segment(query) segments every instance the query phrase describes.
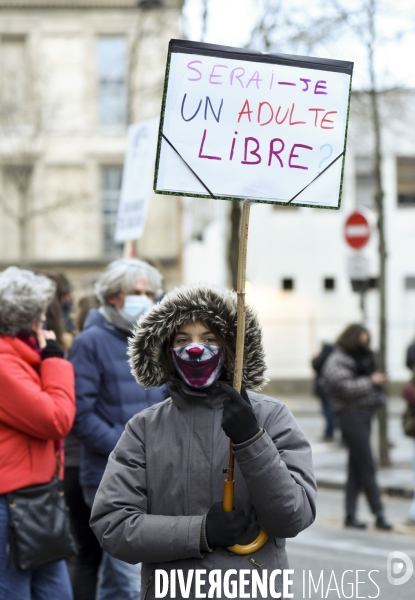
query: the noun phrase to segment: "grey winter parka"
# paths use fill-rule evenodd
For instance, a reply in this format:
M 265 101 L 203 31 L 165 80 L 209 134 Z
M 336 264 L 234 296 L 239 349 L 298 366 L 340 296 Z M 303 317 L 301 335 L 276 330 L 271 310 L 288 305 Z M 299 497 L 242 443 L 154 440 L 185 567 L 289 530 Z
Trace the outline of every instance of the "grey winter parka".
M 202 521 L 213 503 L 222 500 L 224 473 L 227 464 L 229 441 L 221 426 L 224 395 L 219 385 L 215 384 L 205 390 L 195 390 L 177 379 L 169 382 L 170 398 L 135 415 L 127 424 L 126 429 L 111 455 L 93 506 L 91 526 L 106 552 L 129 563 L 142 562 L 142 600 L 155 599 L 154 570 L 161 569 L 168 572 L 172 569 L 182 569 L 184 574 L 193 569 L 219 570 L 242 569 L 262 571 L 266 569 L 268 577 L 273 569 L 288 569 L 284 538 L 295 536 L 314 521 L 316 490 L 310 446 L 293 416 L 285 404 L 261 394 L 249 392 L 249 396 L 263 434 L 252 443 L 235 445 L 235 508 L 242 508 L 252 519 L 252 524 L 239 540 L 240 545 L 252 542 L 261 526 L 269 536 L 267 543 L 256 553 L 246 556 L 235 555 L 225 548 L 216 548 L 211 552 L 201 551 Z M 140 328 L 149 327 L 151 320 L 148 315 L 140 323 Z M 276 577 L 276 591 L 282 590 L 281 577 Z M 195 589 L 192 583 L 190 598 L 195 598 Z M 160 324 L 160 313 L 151 316 Z M 183 597 L 177 588 L 176 598 Z

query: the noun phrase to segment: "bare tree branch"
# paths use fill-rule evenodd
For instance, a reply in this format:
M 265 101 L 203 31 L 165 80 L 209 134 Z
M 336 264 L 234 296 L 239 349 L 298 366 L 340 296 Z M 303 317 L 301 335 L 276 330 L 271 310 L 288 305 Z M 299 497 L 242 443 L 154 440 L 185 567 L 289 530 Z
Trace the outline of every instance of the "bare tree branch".
M 2 208 L 4 213 L 15 222 L 17 223 L 19 218 L 19 217 L 18 213 L 14 210 L 13 210 L 9 204 L 1 194 L 0 197 L 0 204 Z
M 205 42 L 208 27 L 209 13 L 209 0 L 202 0 L 202 23 L 201 38 L 201 42 Z

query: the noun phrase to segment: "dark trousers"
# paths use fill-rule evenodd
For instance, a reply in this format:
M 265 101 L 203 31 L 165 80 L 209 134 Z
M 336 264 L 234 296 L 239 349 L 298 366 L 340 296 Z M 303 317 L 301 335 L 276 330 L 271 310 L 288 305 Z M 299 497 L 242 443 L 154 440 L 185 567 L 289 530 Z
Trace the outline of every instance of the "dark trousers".
M 370 443 L 371 423 L 372 415 L 368 412 L 360 410 L 351 410 L 338 415 L 338 423 L 343 435 L 343 440 L 347 444 L 349 451 L 348 476 L 346 487 L 346 511 L 347 515 L 355 515 L 357 504 L 357 499 L 360 491 L 364 491 L 373 514 L 380 515 L 384 512 L 380 496 L 380 492 L 376 482 L 376 469 L 371 447 Z
M 98 541 L 89 526 L 90 509 L 86 504 L 84 500 L 81 487 L 79 484 L 79 467 L 66 467 L 65 472 L 64 487 L 67 504 L 70 510 L 72 524 L 74 532 L 78 542 L 78 553 L 71 574 L 74 600 L 94 600 L 96 594 L 98 575 L 98 571 L 101 561 L 102 555 L 102 551 Z
M 325 418 L 325 428 L 324 437 L 329 438 L 333 437 L 337 424 L 336 416 L 331 407 L 328 401 L 325 397 L 321 395 L 320 398 L 322 409 L 322 413 Z

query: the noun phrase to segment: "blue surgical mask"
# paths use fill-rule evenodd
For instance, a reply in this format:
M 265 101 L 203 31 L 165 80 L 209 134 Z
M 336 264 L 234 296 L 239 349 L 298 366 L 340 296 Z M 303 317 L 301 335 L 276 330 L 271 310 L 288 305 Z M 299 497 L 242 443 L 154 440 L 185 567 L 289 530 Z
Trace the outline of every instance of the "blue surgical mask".
M 126 320 L 133 322 L 137 320 L 140 316 L 147 313 L 152 309 L 153 303 L 151 299 L 146 295 L 126 295 L 125 300 L 124 307 L 118 311 Z

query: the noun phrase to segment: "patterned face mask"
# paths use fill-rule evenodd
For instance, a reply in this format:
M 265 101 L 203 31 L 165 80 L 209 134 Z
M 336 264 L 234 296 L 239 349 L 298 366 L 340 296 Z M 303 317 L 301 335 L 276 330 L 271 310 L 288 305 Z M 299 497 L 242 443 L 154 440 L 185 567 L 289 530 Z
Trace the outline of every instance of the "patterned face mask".
M 197 343 L 191 343 L 184 346 L 171 349 L 172 357 L 174 364 L 179 375 L 189 386 L 200 389 L 205 388 L 213 384 L 219 377 L 222 371 L 223 359 L 220 347 L 213 345 Z

